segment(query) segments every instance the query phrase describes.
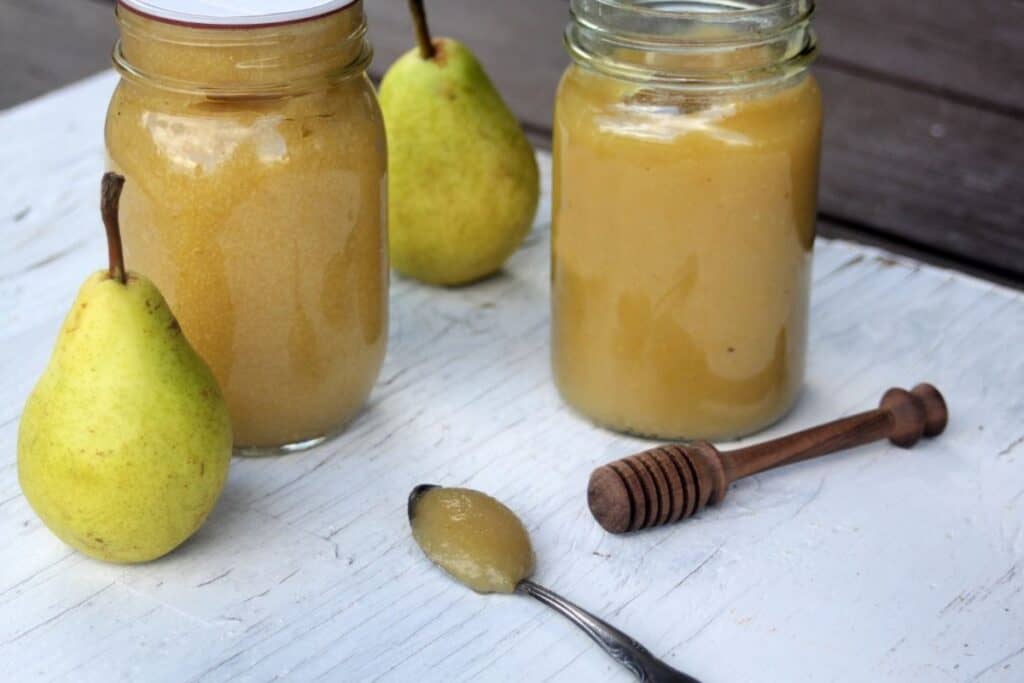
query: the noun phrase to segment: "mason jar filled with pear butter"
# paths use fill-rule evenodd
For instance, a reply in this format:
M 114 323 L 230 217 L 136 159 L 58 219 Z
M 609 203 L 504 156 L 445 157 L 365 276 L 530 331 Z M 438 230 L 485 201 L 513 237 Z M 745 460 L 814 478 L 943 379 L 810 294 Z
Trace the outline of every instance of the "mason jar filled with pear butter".
M 814 0 L 572 0 L 566 43 L 573 60 L 558 90 L 554 127 L 553 268 L 553 367 L 557 385 L 567 402 L 598 423 L 616 430 L 666 439 L 738 437 L 758 430 L 782 417 L 796 401 L 804 375 L 811 254 L 814 239 L 822 116 L 819 88 L 807 69 L 816 52 L 810 21 Z
M 371 57 L 361 0 L 273 0 L 253 4 L 238 0 L 120 0 L 116 12 L 121 34 L 113 59 L 122 77 L 109 105 L 106 134 L 109 167 L 127 178 L 120 207 L 126 260 L 160 287 L 190 342 L 213 370 L 229 405 L 237 449 L 252 453 L 282 452 L 312 445 L 336 433 L 363 405 L 382 365 L 387 335 L 386 150 L 382 119 L 366 69 Z

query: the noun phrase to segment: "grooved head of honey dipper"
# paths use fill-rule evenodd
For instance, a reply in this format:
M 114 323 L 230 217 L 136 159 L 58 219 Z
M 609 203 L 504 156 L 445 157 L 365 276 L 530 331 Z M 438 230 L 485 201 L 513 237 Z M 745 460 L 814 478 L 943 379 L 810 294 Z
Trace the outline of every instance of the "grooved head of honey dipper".
M 661 446 L 607 464 L 593 471 L 588 487 L 588 503 L 593 516 L 603 528 L 612 533 L 622 533 L 660 526 L 694 516 L 709 503 L 717 503 L 724 497 L 729 481 L 716 449 L 708 442 L 688 442 Z
M 630 492 L 625 481 L 611 466 L 607 465 L 594 469 L 589 480 L 587 493 L 588 505 L 595 520 L 606 530 L 612 533 L 624 533 L 630 530 L 633 520 L 633 503 Z

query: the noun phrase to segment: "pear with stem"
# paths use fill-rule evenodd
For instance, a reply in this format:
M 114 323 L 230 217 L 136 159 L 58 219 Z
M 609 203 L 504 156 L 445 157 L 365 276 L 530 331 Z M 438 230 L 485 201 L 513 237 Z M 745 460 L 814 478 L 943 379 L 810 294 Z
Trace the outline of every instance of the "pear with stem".
M 203 524 L 225 485 L 232 449 L 232 434 L 227 408 L 212 373 L 190 346 L 160 292 L 146 277 L 125 269 L 118 219 L 118 204 L 125 179 L 110 172 L 103 177 L 102 213 L 107 233 L 109 268 L 95 273 L 85 281 L 61 329 L 49 364 L 28 400 L 21 418 L 18 441 L 18 474 L 25 497 L 47 527 L 65 543 L 94 558 L 119 563 L 145 562 L 166 554 L 190 537 Z
M 499 270 L 528 234 L 537 208 L 539 193 L 539 173 L 534 153 L 520 125 L 469 48 L 450 38 L 432 38 L 422 0 L 409 0 L 418 45 L 397 60 L 382 79 L 380 94 L 389 146 L 389 224 L 391 260 L 396 271 L 431 284 L 458 285 L 478 280 Z

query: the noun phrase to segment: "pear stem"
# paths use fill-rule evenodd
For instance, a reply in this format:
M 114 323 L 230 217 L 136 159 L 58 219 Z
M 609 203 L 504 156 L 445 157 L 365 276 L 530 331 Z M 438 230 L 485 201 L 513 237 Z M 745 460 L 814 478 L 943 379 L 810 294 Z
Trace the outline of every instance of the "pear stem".
M 127 284 L 127 274 L 124 264 L 123 250 L 119 220 L 119 206 L 120 198 L 125 181 L 124 177 L 111 171 L 103 175 L 101 193 L 101 212 L 106 231 L 109 262 L 109 274 L 111 279 L 117 280 L 123 284 Z
M 426 17 L 425 9 L 423 0 L 409 0 L 409 6 L 412 16 L 415 29 L 421 57 L 426 60 L 433 59 L 436 54 L 436 49 L 433 43 Z

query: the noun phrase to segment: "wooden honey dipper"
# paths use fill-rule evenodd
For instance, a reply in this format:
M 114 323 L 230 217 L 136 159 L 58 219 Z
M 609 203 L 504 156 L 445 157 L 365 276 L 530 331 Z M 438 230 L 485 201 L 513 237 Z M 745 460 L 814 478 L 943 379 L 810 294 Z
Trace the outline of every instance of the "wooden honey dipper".
M 613 534 L 669 524 L 695 515 L 709 503 L 716 504 L 722 500 L 732 482 L 757 473 L 886 438 L 899 447 L 910 448 L 923 436 L 932 437 L 942 433 L 947 423 L 948 415 L 944 398 L 934 386 L 923 382 L 909 391 L 893 387 L 883 395 L 879 408 L 831 422 L 767 442 L 722 453 L 706 440 L 664 445 L 609 463 L 594 470 L 588 484 L 588 504 L 593 515 L 602 527 Z

